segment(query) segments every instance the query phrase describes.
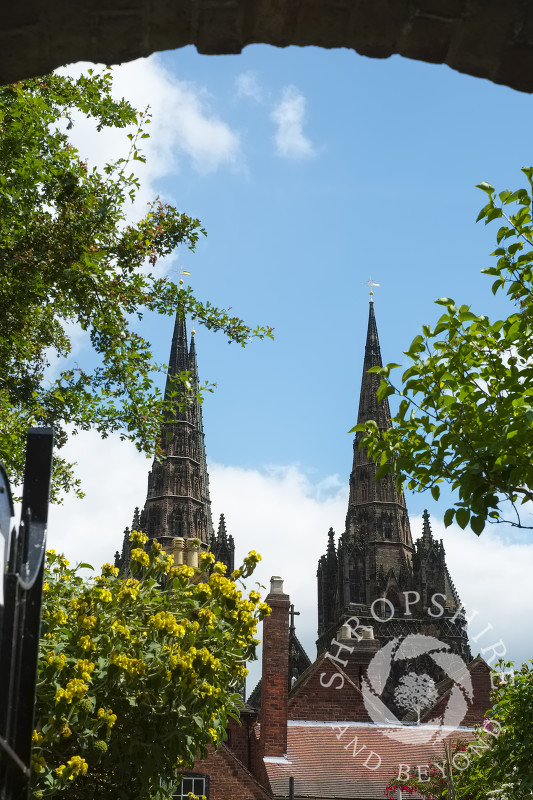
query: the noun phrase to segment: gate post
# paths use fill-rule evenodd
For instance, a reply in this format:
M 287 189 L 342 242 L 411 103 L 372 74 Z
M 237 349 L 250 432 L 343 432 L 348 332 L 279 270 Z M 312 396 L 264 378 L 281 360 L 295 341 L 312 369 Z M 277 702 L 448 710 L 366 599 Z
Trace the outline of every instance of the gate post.
M 33 428 L 28 431 L 20 526 L 10 531 L 13 509 L 9 484 L 4 469 L 0 468 L 0 533 L 4 540 L 4 556 L 7 560 L 7 570 L 2 566 L 0 597 L 3 602 L 0 620 L 0 800 L 23 800 L 28 797 L 31 773 L 31 753 L 40 629 L 44 566 L 54 433 L 52 428 Z

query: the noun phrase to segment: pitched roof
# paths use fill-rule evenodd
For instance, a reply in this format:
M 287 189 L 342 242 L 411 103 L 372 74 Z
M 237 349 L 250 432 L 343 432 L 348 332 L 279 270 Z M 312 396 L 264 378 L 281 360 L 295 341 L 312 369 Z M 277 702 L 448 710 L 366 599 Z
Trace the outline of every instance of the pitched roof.
M 269 800 L 272 796 L 268 789 L 264 788 L 226 744 L 222 743 L 217 750 L 210 746 L 207 758 L 195 761 L 194 768 L 195 772 L 209 774 L 211 781 L 210 792 L 214 797 L 239 797 L 239 800 Z
M 401 765 L 423 769 L 432 762 L 443 762 L 442 728 L 425 726 L 381 726 L 365 723 L 288 721 L 287 759 L 264 759 L 273 794 L 277 798 L 289 797 L 289 778 L 293 776 L 295 798 L 310 798 L 324 800 L 383 800 L 385 788 L 393 777 L 399 774 Z M 454 739 L 473 739 L 473 729 L 460 729 L 445 731 Z M 419 738 L 432 734 L 437 741 L 423 742 Z M 413 799 L 419 795 L 410 795 Z

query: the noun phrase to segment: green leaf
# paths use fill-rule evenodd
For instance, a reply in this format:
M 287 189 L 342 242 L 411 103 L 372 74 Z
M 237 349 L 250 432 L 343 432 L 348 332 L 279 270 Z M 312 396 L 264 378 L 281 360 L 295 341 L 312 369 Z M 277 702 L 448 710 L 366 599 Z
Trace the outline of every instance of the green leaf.
M 470 526 L 476 535 L 480 535 L 484 529 L 485 525 L 485 519 L 480 516 L 472 516 L 470 520 Z
M 378 480 L 385 475 L 392 472 L 392 465 L 390 462 L 386 462 L 380 465 L 376 471 L 376 480 Z
M 445 511 L 444 518 L 444 524 L 446 528 L 450 526 L 452 524 L 455 514 L 455 510 L 454 508 L 450 508 Z
M 468 524 L 470 517 L 470 513 L 469 509 L 463 507 L 459 507 L 456 511 L 455 517 L 458 525 L 464 530 Z
M 490 196 L 495 192 L 495 191 L 494 187 L 489 183 L 487 182 L 483 182 L 475 186 L 485 192 Z
M 438 486 L 432 486 L 430 490 L 433 498 L 436 501 L 438 501 L 440 496 L 440 487 Z

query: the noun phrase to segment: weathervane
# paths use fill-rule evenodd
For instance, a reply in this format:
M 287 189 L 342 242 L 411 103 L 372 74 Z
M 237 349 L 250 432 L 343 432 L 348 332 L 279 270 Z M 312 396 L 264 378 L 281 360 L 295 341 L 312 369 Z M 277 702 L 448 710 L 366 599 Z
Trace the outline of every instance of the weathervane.
M 190 276 L 191 274 L 189 271 L 185 270 L 183 266 L 180 266 L 180 276 L 179 283 L 181 287 L 184 284 L 183 277 L 185 275 Z
M 374 292 L 372 291 L 372 287 L 378 287 L 381 285 L 380 284 L 372 280 L 371 276 L 368 281 L 363 283 L 368 286 L 370 290 L 369 295 L 370 293 L 370 302 L 373 302 L 373 296 Z

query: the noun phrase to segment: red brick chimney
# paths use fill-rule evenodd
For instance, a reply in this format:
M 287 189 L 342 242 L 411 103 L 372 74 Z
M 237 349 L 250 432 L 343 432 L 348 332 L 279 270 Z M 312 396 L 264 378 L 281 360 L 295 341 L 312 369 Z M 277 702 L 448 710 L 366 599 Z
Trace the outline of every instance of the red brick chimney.
M 283 580 L 275 575 L 271 580 L 270 592 L 265 601 L 273 611 L 263 622 L 262 672 L 261 691 L 260 744 L 262 756 L 284 756 L 287 751 L 287 714 L 288 692 L 289 640 L 289 613 L 290 599 L 288 595 L 283 593 Z

